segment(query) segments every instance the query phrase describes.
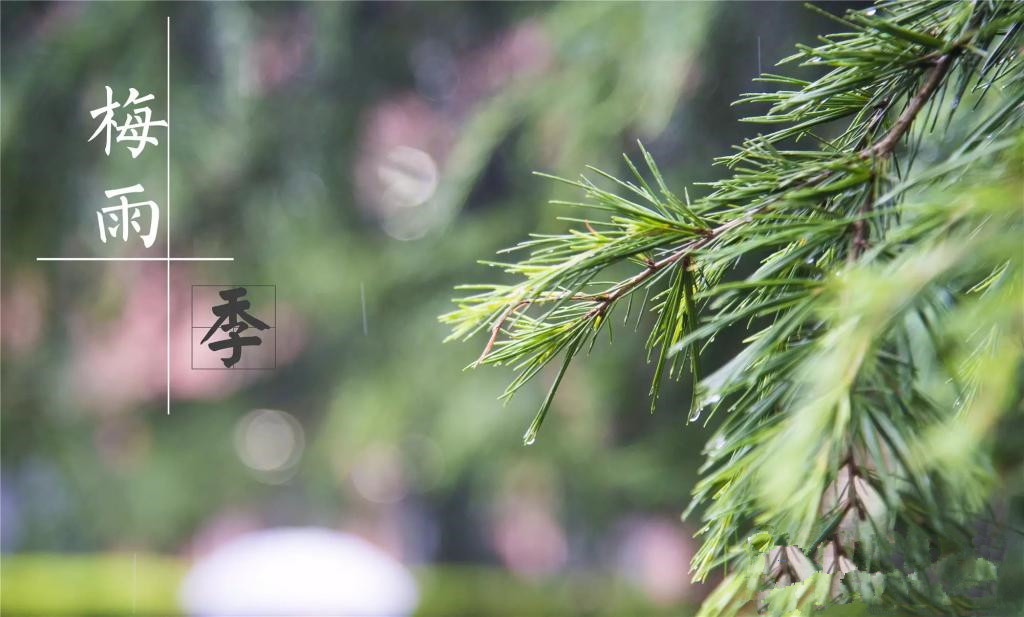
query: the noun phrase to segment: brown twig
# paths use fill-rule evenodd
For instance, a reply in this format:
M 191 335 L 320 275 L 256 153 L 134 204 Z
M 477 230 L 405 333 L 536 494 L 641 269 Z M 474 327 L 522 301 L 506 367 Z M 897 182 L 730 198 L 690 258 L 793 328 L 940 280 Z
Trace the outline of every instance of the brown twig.
M 953 50 L 938 57 L 928 77 L 900 115 L 892 127 L 885 136 L 874 144 L 861 150 L 858 154 L 862 159 L 879 158 L 890 155 L 912 124 L 918 114 L 937 89 L 950 69 L 957 50 Z M 875 199 L 874 182 L 875 173 L 873 172 L 869 180 L 872 184 L 867 197 L 859 212 L 859 217 L 853 224 L 853 236 L 851 249 L 849 253 L 849 261 L 855 261 L 861 256 L 868 246 L 869 227 L 865 217 L 872 211 Z
M 880 157 L 890 154 L 910 127 L 914 119 L 936 90 L 951 67 L 959 48 L 955 48 L 939 57 L 936 61 L 926 81 L 910 101 L 890 130 L 882 139 L 859 153 L 861 158 Z
M 858 260 L 868 246 L 868 238 L 870 231 L 866 218 L 873 208 L 875 198 L 874 181 L 874 173 L 869 180 L 872 184 L 868 190 L 868 195 L 859 212 L 859 218 L 852 224 L 854 233 L 852 243 L 852 248 L 849 254 L 849 261 L 853 261 Z
M 490 337 L 481 354 L 473 365 L 479 365 L 486 357 L 490 352 L 494 345 L 505 321 L 511 313 L 521 307 L 530 303 L 528 300 L 521 300 L 514 304 L 510 304 L 495 321 L 492 327 Z

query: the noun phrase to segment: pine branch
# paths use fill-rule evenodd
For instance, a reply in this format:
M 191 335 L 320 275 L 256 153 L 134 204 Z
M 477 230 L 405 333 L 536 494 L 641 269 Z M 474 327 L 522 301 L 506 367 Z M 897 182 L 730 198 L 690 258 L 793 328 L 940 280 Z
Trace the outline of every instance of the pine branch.
M 863 570 L 869 566 L 895 577 L 894 550 L 920 570 L 935 561 L 921 545 L 937 534 L 963 547 L 965 515 L 984 504 L 983 438 L 1012 404 L 1004 394 L 1015 367 L 1024 363 L 1020 347 L 997 342 L 1019 340 L 1022 326 L 1011 309 L 1024 272 L 1017 244 L 1024 224 L 1018 207 L 1024 132 L 1024 62 L 1020 55 L 1024 5 L 912 0 L 849 13 L 838 21 L 849 29 L 785 59 L 826 69 L 816 81 L 766 75 L 780 90 L 746 95 L 739 102 L 769 104 L 767 113 L 746 120 L 782 126 L 717 161 L 734 171 L 695 200 L 676 197 L 645 150 L 646 176 L 627 158 L 630 182 L 593 169 L 616 189 L 605 190 L 586 177 L 566 182 L 583 190 L 586 201 L 561 205 L 600 211 L 607 217 L 566 218 L 584 229 L 530 239 L 515 249 L 531 251 L 521 262 L 491 264 L 518 278 L 515 284 L 471 286 L 456 310 L 442 317 L 459 340 L 489 328 L 489 339 L 475 364 L 513 365 L 518 374 L 502 396 L 507 399 L 557 357 L 559 372 L 523 440 L 533 443 L 563 375 L 577 353 L 590 348 L 625 299 L 625 322 L 632 317 L 636 292 L 643 292 L 635 328 L 647 311 L 655 316 L 647 337 L 648 360 L 653 359 L 652 407 L 666 378 L 692 377 L 691 420 L 727 412 L 710 445 L 691 509 L 703 508 L 702 545 L 692 563 L 697 580 L 723 565 L 731 572 L 705 604 L 701 615 L 729 617 L 754 597 L 763 578 L 783 585 L 761 598 L 773 612 L 805 607 L 824 598 L 869 597 L 907 605 L 933 595 L 932 609 L 946 610 L 962 599 L 899 577 L 878 595 Z M 709 375 L 700 375 L 700 350 L 721 332 L 746 326 L 747 345 L 737 356 Z M 804 554 L 811 571 L 773 570 L 769 557 L 783 548 Z M 934 433 L 961 417 L 972 408 L 978 422 L 947 444 Z M 740 280 L 727 281 L 739 259 L 760 261 L 756 271 Z M 927 166 L 913 164 L 923 141 L 942 156 Z M 956 455 L 956 468 L 927 450 L 933 445 Z M 839 122 L 846 127 L 828 140 L 813 131 Z M 748 537 L 767 536 L 768 544 L 752 551 Z M 818 149 L 793 149 L 800 139 L 816 141 Z M 932 132 L 945 119 L 945 132 Z

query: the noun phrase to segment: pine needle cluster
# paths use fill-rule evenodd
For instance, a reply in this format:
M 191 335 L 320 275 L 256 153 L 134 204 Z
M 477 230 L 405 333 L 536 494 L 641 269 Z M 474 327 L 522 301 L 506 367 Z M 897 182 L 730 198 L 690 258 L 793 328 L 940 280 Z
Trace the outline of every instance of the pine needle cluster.
M 509 365 L 517 372 L 503 396 L 509 397 L 551 362 L 557 367 L 556 378 L 523 440 L 533 443 L 568 366 L 620 322 L 646 332 L 648 359 L 653 365 L 652 409 L 667 379 L 691 379 L 690 422 L 724 414 L 705 451 L 706 461 L 688 515 L 699 512 L 701 546 L 692 563 L 694 578 L 702 581 L 718 569 L 725 575 L 701 608 L 702 617 L 729 617 L 754 608 L 783 616 L 832 602 L 875 601 L 924 614 L 966 614 L 984 604 L 998 567 L 971 551 L 971 526 L 1003 480 L 991 463 L 993 435 L 1007 415 L 1022 413 L 1024 254 L 1024 3 L 914 0 L 883 3 L 836 18 L 845 29 L 781 61 L 820 69 L 813 81 L 766 73 L 760 79 L 771 91 L 744 95 L 739 102 L 765 109 L 746 121 L 772 127 L 718 160 L 732 175 L 702 187 L 699 198 L 671 191 L 651 156 L 641 148 L 642 162 L 625 161 L 628 180 L 594 169 L 570 183 L 584 196 L 578 203 L 557 202 L 574 210 L 567 234 L 536 235 L 505 253 L 523 256 L 518 261 L 484 262 L 511 275 L 512 283 L 464 286 L 456 310 L 441 317 L 456 338 L 488 337 L 476 365 Z M 702 370 L 702 353 L 727 329 L 746 331 L 743 350 L 712 372 Z

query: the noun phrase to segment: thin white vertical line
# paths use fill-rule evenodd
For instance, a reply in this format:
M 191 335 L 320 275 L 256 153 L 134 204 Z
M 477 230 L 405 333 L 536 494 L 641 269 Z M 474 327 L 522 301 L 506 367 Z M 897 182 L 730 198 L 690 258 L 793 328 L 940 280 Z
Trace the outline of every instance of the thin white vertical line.
M 133 555 L 132 578 L 132 615 L 136 615 L 137 605 L 137 551 Z
M 368 328 L 366 311 L 365 290 L 364 285 L 361 281 L 360 286 L 360 295 L 362 311 L 362 321 L 364 336 L 368 336 Z
M 757 38 L 757 55 L 758 73 L 757 77 L 761 77 L 762 73 L 761 54 L 761 38 L 759 35 Z
M 170 275 L 171 255 L 170 232 L 170 145 L 171 121 L 170 100 L 171 96 L 170 85 L 170 16 L 166 17 L 166 121 L 167 125 L 166 144 L 166 188 L 165 211 L 166 251 L 167 256 L 166 269 L 166 298 L 167 308 L 166 335 L 166 413 L 170 416 L 171 406 L 171 322 Z

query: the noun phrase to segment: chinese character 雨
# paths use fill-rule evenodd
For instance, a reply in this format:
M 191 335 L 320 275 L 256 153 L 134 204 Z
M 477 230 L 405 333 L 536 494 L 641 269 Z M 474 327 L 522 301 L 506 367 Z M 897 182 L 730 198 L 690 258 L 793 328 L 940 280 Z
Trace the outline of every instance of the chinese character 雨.
M 152 113 L 149 107 L 142 104 L 154 99 L 154 95 L 150 94 L 141 97 L 136 89 L 130 88 L 128 97 L 123 104 L 113 101 L 112 89 L 106 85 L 107 104 L 90 112 L 93 119 L 103 116 L 99 126 L 88 141 L 91 141 L 101 133 L 105 134 L 105 153 L 109 156 L 112 131 L 116 130 L 116 141 L 134 143 L 134 147 L 129 144 L 128 148 L 134 158 L 139 156 L 147 144 L 158 145 L 158 140 L 149 134 L 150 127 L 168 127 L 167 121 L 155 121 L 151 119 Z M 120 107 L 126 111 L 124 120 L 120 125 L 115 120 L 115 109 Z
M 154 242 L 157 234 L 159 218 L 159 209 L 156 203 L 152 201 L 144 201 L 129 203 L 126 194 L 139 193 L 145 191 L 140 183 L 132 186 L 119 189 L 106 190 L 105 194 L 108 199 L 120 196 L 120 204 L 102 208 L 97 212 L 101 241 L 106 244 L 108 234 L 112 237 L 120 236 L 123 241 L 127 242 L 129 225 L 137 233 L 139 233 L 145 247 L 149 248 Z M 139 219 L 146 206 L 149 210 L 149 226 L 147 232 L 143 235 Z M 105 217 L 109 217 L 109 221 L 104 221 Z
M 251 326 L 259 330 L 267 330 L 270 326 L 247 312 L 250 307 L 249 300 L 238 300 L 248 292 L 243 286 L 219 292 L 220 297 L 225 300 L 225 304 L 212 307 L 212 313 L 219 318 L 210 328 L 199 344 L 205 343 L 218 329 L 228 333 L 228 338 L 212 342 L 208 346 L 212 351 L 216 351 L 227 348 L 231 348 L 232 352 L 231 356 L 220 359 L 226 368 L 230 368 L 240 360 L 243 346 L 258 346 L 263 341 L 257 336 L 249 336 L 243 337 L 239 335 Z

